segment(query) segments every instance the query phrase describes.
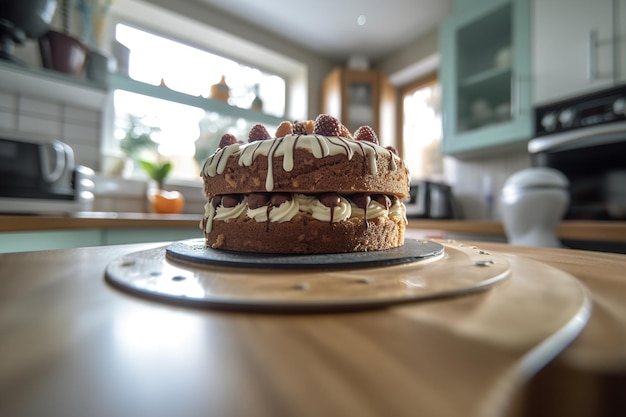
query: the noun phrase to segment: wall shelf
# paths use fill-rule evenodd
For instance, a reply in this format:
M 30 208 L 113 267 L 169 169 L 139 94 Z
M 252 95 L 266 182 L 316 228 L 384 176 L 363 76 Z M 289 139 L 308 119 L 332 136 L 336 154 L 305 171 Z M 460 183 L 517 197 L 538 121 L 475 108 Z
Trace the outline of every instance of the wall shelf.
M 107 86 L 90 81 L 84 78 L 72 76 L 51 70 L 12 63 L 7 61 L 0 61 L 0 83 L 4 91 L 42 98 L 87 108 L 100 110 L 105 102 L 108 91 Z
M 233 106 L 218 100 L 191 95 L 173 90 L 164 86 L 157 86 L 132 79 L 127 76 L 120 74 L 111 74 L 109 78 L 109 87 L 111 90 L 118 89 L 170 101 L 201 108 L 206 111 L 219 113 L 220 115 L 229 116 L 235 118 L 243 118 L 247 120 L 276 126 L 282 122 L 286 118 L 269 115 L 258 111 Z
M 258 111 L 238 107 L 213 99 L 190 95 L 173 90 L 166 87 L 157 86 L 134 80 L 125 75 L 119 74 L 110 74 L 106 84 L 101 84 L 90 81 L 82 77 L 76 77 L 51 70 L 12 63 L 5 61 L 0 61 L 0 83 L 4 91 L 42 98 L 86 108 L 101 110 L 105 103 L 110 90 L 118 89 L 201 108 L 208 111 L 235 118 L 240 118 L 259 123 L 278 126 L 286 118 L 269 115 Z

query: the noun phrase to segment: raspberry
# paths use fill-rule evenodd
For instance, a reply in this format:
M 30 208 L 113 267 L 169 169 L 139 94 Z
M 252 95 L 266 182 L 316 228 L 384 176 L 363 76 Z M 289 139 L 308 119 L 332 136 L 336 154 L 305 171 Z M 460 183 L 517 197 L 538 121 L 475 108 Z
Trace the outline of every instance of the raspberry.
M 264 126 L 260 124 L 255 124 L 252 128 L 249 133 L 248 137 L 248 141 L 251 142 L 259 141 L 263 140 L 270 139 L 270 135 L 269 134 Z
M 281 122 L 276 131 L 275 136 L 277 138 L 286 136 L 287 135 L 294 133 L 294 128 L 291 122 L 287 121 L 282 121 L 284 122 Z
M 314 123 L 314 133 L 317 134 L 327 136 L 339 136 L 341 133 L 341 124 L 338 119 L 330 115 L 326 114 L 320 114 L 316 119 Z
M 355 140 L 360 140 L 367 141 L 371 142 L 375 144 L 380 144 L 376 134 L 370 126 L 360 126 L 355 132 L 353 136 Z
M 219 148 L 223 148 L 230 145 L 234 144 L 238 142 L 234 135 L 227 133 L 221 137 L 218 147 Z
M 340 136 L 348 139 L 352 139 L 352 135 L 351 134 L 345 125 L 342 124 L 341 127 L 341 131 Z
M 306 128 L 303 122 L 295 121 L 293 125 L 293 132 L 294 134 L 305 135 L 307 134 Z

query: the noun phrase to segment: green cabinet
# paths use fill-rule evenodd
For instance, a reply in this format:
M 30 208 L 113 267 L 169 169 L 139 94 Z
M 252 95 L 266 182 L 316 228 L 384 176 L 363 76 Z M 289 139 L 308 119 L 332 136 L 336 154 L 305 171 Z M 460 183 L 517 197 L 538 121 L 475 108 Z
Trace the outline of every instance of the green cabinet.
M 483 0 L 471 2 L 459 2 L 440 29 L 440 46 L 441 54 L 440 77 L 442 85 L 443 114 L 443 153 L 461 156 L 480 155 L 507 147 L 511 148 L 515 145 L 522 148 L 532 135 L 534 119 L 531 106 L 530 47 L 530 0 Z
M 34 231 L 4 232 L 0 233 L 0 253 L 17 252 L 59 249 L 67 249 L 88 246 L 100 246 L 102 243 L 101 231 L 97 229 L 82 229 L 78 230 L 50 230 Z

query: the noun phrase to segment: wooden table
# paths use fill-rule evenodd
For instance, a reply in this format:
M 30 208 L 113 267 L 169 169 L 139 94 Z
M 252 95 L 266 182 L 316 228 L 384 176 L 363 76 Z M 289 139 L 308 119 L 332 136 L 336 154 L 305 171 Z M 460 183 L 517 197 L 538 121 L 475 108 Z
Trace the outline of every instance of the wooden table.
M 132 295 L 108 284 L 103 277 L 106 266 L 124 254 L 154 248 L 161 244 L 126 245 L 0 255 L 0 416 L 425 416 L 566 415 L 570 416 L 625 415 L 626 367 L 626 255 L 556 249 L 526 248 L 493 243 L 476 243 L 480 249 L 498 254 L 512 264 L 512 277 L 486 290 L 462 296 L 399 305 L 386 308 L 352 312 L 281 314 L 213 310 L 168 304 Z M 555 341 L 547 324 L 557 319 L 560 311 L 540 302 L 543 297 L 562 297 L 582 287 L 592 309 L 581 308 L 581 314 L 566 323 L 573 332 L 561 332 L 561 341 Z M 538 291 L 532 300 L 516 297 L 516 289 L 527 282 Z M 516 314 L 529 304 L 535 306 L 528 316 Z
M 0 214 L 0 232 L 13 232 L 99 228 L 179 228 L 184 227 L 197 228 L 202 214 L 174 214 L 128 213 L 100 212 L 82 212 L 74 215 L 12 215 Z M 566 239 L 617 242 L 626 242 L 626 221 L 593 221 L 568 220 L 561 222 L 558 231 L 559 239 Z M 502 223 L 493 221 L 459 220 L 409 219 L 408 229 L 422 231 L 426 230 L 436 232 L 440 234 L 448 232 L 477 236 L 487 236 L 504 237 L 505 233 Z

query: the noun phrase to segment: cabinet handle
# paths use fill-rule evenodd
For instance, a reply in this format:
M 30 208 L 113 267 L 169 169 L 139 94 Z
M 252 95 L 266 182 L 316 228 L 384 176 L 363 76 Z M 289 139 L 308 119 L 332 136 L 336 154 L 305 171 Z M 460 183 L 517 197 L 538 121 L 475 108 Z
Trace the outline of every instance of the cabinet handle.
M 588 81 L 593 81 L 597 80 L 597 58 L 598 36 L 596 28 L 589 31 L 588 40 L 588 48 L 587 71 L 587 75 Z

